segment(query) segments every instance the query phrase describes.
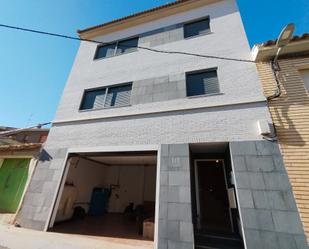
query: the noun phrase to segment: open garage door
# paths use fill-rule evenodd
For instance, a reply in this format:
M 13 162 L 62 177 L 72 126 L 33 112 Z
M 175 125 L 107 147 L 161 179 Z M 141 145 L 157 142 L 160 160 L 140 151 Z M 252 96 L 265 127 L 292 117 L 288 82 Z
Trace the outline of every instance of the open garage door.
M 55 211 L 56 215 L 54 223 L 50 230 L 57 232 L 123 239 L 131 239 L 138 240 L 153 241 L 156 191 L 156 172 L 157 156 L 156 152 L 114 152 L 112 153 L 90 153 L 70 155 L 66 176 L 63 180 L 63 189 L 59 195 L 59 205 Z

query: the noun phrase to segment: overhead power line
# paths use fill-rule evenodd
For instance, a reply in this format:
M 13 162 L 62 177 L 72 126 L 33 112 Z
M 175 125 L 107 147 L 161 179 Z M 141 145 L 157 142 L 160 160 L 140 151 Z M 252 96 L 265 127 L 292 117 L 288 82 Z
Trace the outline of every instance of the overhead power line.
M 87 39 L 70 36 L 62 34 L 49 32 L 38 30 L 9 25 L 4 24 L 0 24 L 0 27 L 16 30 L 24 32 L 28 32 L 33 33 L 50 36 L 62 38 L 71 40 L 82 41 L 90 42 L 95 43 L 101 45 L 110 45 L 114 43 L 111 43 L 103 42 L 90 39 Z M 255 62 L 251 60 L 227 57 L 211 55 L 198 54 L 194 53 L 179 51 L 173 51 L 156 49 L 142 46 L 137 46 L 137 48 L 153 52 L 165 54 L 176 54 L 190 56 L 194 56 L 204 58 L 215 59 L 233 61 L 251 63 L 255 63 Z M 121 45 L 124 46 L 128 47 L 132 47 L 134 46 L 125 45 Z
M 51 124 L 51 122 L 47 122 L 45 123 L 41 123 L 34 126 L 27 127 L 23 128 L 19 128 L 6 131 L 0 132 L 0 138 L 2 137 L 11 135 L 16 134 L 23 131 L 30 129 L 41 129 L 43 125 L 44 126 Z

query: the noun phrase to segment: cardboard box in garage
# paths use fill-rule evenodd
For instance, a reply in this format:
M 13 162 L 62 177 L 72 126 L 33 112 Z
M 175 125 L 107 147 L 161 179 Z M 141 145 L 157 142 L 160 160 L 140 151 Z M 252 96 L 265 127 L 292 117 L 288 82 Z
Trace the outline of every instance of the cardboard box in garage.
M 150 219 L 145 219 L 143 223 L 143 236 L 144 238 L 153 240 L 154 238 L 154 218 L 148 218 Z

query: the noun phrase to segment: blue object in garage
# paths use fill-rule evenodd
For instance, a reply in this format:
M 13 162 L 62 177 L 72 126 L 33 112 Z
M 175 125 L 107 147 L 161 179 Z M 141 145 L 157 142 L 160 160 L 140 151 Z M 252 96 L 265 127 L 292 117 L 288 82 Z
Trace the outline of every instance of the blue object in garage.
M 94 188 L 92 194 L 89 211 L 89 215 L 94 216 L 100 216 L 104 215 L 107 211 L 107 206 L 110 194 L 110 190 L 106 188 Z

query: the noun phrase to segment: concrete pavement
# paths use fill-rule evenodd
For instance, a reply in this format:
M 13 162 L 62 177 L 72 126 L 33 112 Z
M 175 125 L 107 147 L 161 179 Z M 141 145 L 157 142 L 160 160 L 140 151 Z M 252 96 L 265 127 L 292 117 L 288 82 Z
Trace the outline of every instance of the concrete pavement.
M 153 249 L 153 242 L 147 241 L 134 240 L 114 238 L 100 237 L 87 236 L 79 235 L 74 235 L 57 233 L 37 231 L 28 229 L 21 228 L 17 228 L 9 225 L 0 225 L 0 249 Z

